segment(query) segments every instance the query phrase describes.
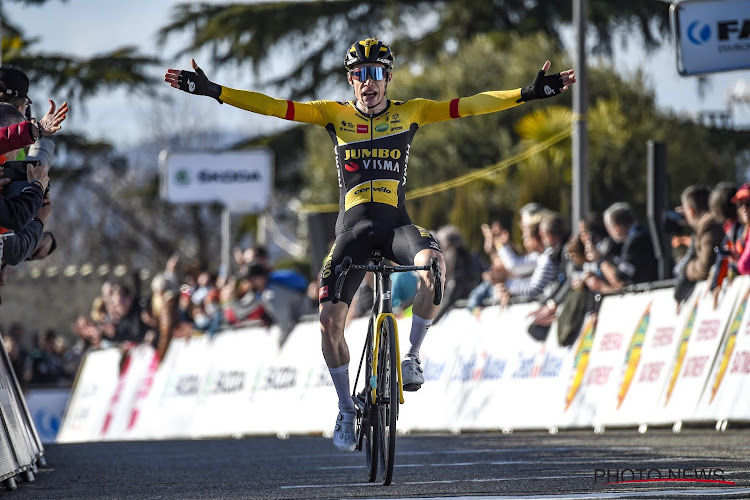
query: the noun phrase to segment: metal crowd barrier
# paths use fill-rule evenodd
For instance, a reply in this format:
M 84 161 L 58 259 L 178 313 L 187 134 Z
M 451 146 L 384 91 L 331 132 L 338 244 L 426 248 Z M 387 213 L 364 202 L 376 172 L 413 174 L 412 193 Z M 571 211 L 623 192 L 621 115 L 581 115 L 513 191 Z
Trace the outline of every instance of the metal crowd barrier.
M 30 482 L 34 480 L 39 466 L 46 466 L 43 447 L 29 413 L 18 381 L 13 370 L 11 362 L 3 344 L 0 341 L 0 480 L 9 491 L 17 488 L 17 479 Z

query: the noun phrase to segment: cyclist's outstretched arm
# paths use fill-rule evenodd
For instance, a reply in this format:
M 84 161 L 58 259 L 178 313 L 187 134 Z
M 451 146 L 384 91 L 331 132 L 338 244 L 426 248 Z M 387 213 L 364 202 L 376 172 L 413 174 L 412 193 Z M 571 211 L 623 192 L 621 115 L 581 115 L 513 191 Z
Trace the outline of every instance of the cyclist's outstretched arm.
M 422 100 L 422 109 L 420 125 L 432 122 L 448 120 L 467 116 L 483 114 L 500 111 L 513 107 L 521 103 L 536 99 L 553 97 L 566 90 L 576 81 L 574 71 L 570 69 L 556 74 L 546 75 L 551 63 L 547 60 L 531 85 L 513 90 L 483 92 L 472 96 L 443 101 Z
M 210 81 L 198 66 L 194 59 L 191 59 L 191 65 L 194 71 L 168 69 L 165 75 L 165 81 L 173 87 L 195 95 L 202 95 L 212 97 L 220 103 L 226 103 L 236 107 L 260 114 L 277 117 L 293 121 L 318 124 L 325 126 L 327 122 L 325 115 L 325 106 L 323 101 L 304 103 L 270 97 L 261 93 L 244 90 L 238 90 L 222 86 Z

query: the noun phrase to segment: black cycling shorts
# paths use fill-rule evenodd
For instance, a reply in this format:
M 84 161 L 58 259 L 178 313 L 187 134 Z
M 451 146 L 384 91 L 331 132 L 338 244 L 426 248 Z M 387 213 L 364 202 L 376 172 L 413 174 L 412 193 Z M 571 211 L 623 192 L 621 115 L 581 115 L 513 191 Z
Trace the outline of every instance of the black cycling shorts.
M 350 229 L 339 234 L 325 260 L 321 273 L 319 296 L 319 303 L 330 301 L 335 293 L 336 277 L 335 269 L 347 255 L 352 258 L 352 264 L 368 265 L 373 250 L 380 250 L 384 258 L 401 265 L 413 265 L 416 254 L 420 251 L 426 249 L 440 250 L 439 244 L 429 231 L 412 224 L 396 227 L 384 226 L 376 220 L 361 220 Z M 349 306 L 364 277 L 365 271 L 351 270 L 347 275 L 341 294 L 340 300 Z

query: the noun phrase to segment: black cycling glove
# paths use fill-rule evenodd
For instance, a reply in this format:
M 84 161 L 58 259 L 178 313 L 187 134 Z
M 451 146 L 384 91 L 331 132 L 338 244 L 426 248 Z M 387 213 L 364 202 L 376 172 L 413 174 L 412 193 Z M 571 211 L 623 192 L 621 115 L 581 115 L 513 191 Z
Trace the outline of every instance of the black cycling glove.
M 537 75 L 534 81 L 531 85 L 521 89 L 521 98 L 516 102 L 527 102 L 532 100 L 552 97 L 562 92 L 564 85 L 560 73 L 549 75 L 545 75 L 545 70 L 540 70 Z
M 180 90 L 197 95 L 202 95 L 211 97 L 223 104 L 219 97 L 222 90 L 221 86 L 208 80 L 202 69 L 195 67 L 195 72 L 182 70 L 177 79 Z

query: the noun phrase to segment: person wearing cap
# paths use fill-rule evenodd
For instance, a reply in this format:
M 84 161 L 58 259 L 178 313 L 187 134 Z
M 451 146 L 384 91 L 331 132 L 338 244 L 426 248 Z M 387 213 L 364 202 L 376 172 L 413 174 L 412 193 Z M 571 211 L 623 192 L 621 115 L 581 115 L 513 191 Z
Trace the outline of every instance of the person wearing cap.
M 750 237 L 750 183 L 744 183 L 737 191 L 734 197 L 730 200 L 736 204 L 738 221 L 742 224 L 743 228 L 739 233 L 734 243 L 732 252 L 736 259 L 736 266 L 738 274 L 750 274 L 750 244 L 747 242 Z
M 28 96 L 29 84 L 29 80 L 27 76 L 24 72 L 17 68 L 4 65 L 0 67 L 0 102 L 8 102 L 25 114 L 28 106 L 33 103 Z

